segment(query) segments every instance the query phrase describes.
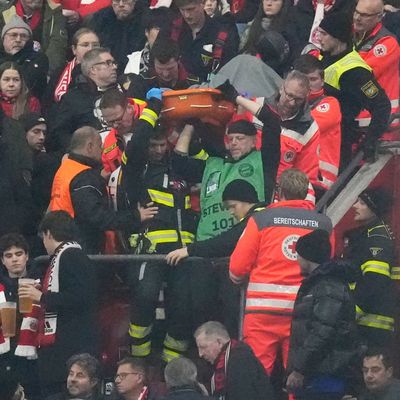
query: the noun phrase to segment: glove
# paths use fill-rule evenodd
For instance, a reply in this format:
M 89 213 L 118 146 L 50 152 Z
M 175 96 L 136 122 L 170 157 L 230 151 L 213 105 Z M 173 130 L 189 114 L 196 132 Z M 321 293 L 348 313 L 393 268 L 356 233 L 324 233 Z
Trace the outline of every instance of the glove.
M 375 138 L 371 138 L 369 137 L 365 139 L 361 145 L 361 149 L 364 153 L 363 160 L 369 162 L 374 162 L 376 159 L 376 152 L 378 140 Z
M 162 100 L 162 93 L 170 89 L 164 88 L 153 88 L 149 90 L 146 95 L 146 99 L 149 100 L 152 98 L 157 98 L 158 100 Z
M 235 88 L 230 82 L 228 78 L 223 84 L 215 88 L 222 92 L 224 99 L 233 103 L 236 104 L 236 99 L 239 95 L 239 94 Z

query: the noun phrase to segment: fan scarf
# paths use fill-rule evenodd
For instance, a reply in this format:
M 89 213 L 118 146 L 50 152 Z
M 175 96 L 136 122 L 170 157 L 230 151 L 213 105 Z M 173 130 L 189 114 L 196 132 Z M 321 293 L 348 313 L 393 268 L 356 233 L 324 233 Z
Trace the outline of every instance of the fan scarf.
M 51 259 L 50 265 L 44 278 L 43 287 L 43 294 L 50 292 L 55 293 L 59 293 L 59 266 L 62 253 L 68 249 L 73 248 L 81 249 L 81 246 L 76 242 L 65 242 L 59 246 Z M 57 326 L 57 312 L 47 312 L 45 309 L 44 316 L 42 315 L 39 326 L 39 347 L 46 347 L 55 343 Z
M 237 348 L 239 341 L 232 339 L 226 344 L 225 344 L 216 360 L 214 364 L 215 371 L 212 377 L 211 382 L 211 392 L 213 396 L 219 400 L 224 400 L 226 392 L 226 380 L 227 368 L 231 349 Z
M 25 357 L 28 359 L 37 359 L 37 344 L 38 324 L 38 320 L 40 313 L 40 305 L 36 304 L 33 304 L 32 312 L 28 314 L 24 314 L 22 321 L 18 338 L 17 346 L 14 353 L 16 356 Z M 0 354 L 4 354 L 10 351 L 10 338 L 5 338 L 0 327 Z M 5 293 L 5 287 L 0 283 L 0 303 L 6 302 Z

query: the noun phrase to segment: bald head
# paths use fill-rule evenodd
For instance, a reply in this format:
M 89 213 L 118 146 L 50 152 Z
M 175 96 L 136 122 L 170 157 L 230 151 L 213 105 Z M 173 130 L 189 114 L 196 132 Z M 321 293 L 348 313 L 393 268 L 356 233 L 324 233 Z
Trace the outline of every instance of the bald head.
M 372 31 L 375 27 L 381 20 L 383 15 L 384 8 L 384 4 L 383 0 L 359 0 L 356 6 L 353 17 L 354 27 L 354 32 L 364 34 Z
M 97 161 L 101 161 L 102 151 L 102 141 L 100 136 L 98 132 L 95 128 L 88 126 L 83 126 L 75 131 L 72 136 L 69 148 L 70 152 L 80 155 L 85 156 Z

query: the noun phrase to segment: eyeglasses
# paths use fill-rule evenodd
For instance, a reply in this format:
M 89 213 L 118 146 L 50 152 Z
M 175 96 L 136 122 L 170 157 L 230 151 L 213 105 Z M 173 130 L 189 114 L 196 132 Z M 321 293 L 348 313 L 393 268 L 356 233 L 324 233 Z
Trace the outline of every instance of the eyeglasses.
M 26 41 L 30 39 L 30 35 L 29 35 L 25 33 L 19 33 L 13 32 L 15 33 L 6 33 L 7 36 L 12 39 L 15 40 L 19 37 L 22 40 L 26 40 Z
M 112 4 L 118 5 L 120 4 L 124 5 L 131 4 L 135 2 L 135 0 L 112 0 Z
M 297 97 L 287 92 L 284 85 L 282 87 L 286 98 L 290 101 L 294 101 L 296 104 L 300 104 L 304 102 L 305 100 L 305 98 L 301 97 Z
M 370 13 L 372 14 L 367 13 L 363 13 L 356 10 L 354 12 L 354 17 L 368 18 L 380 15 L 382 15 L 382 12 Z
M 120 116 L 114 119 L 115 120 L 110 120 L 105 118 L 106 124 L 115 128 L 117 128 L 123 119 L 125 115 L 127 108 L 127 106 L 126 106 Z
M 108 67 L 116 66 L 117 68 L 118 64 L 115 60 L 107 60 L 105 61 L 99 62 L 92 65 L 92 67 L 96 66 L 97 65 L 104 65 Z
M 142 375 L 141 373 L 137 372 L 133 372 L 129 373 L 121 373 L 117 374 L 114 376 L 114 380 L 117 380 L 118 378 L 122 381 L 123 380 L 125 380 L 128 375 Z

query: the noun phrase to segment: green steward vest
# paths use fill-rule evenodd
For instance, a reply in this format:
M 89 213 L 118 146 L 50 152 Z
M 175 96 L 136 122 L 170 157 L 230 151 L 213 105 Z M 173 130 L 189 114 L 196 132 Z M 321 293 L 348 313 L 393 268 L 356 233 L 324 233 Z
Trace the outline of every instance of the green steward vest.
M 201 215 L 197 231 L 197 235 L 196 240 L 201 241 L 214 237 L 225 231 L 229 230 L 236 222 L 222 203 L 222 194 L 227 184 L 237 179 L 242 179 L 253 185 L 258 195 L 260 201 L 265 201 L 263 168 L 261 154 L 259 151 L 253 151 L 239 161 L 232 161 L 217 157 L 211 157 L 207 160 L 202 182 L 200 199 Z
M 345 55 L 345 56 L 326 68 L 324 71 L 324 79 L 325 83 L 338 90 L 340 90 L 340 79 L 343 73 L 355 68 L 360 67 L 367 69 L 368 71 L 372 71 L 368 64 L 361 58 L 357 51 L 353 50 L 353 51 Z

